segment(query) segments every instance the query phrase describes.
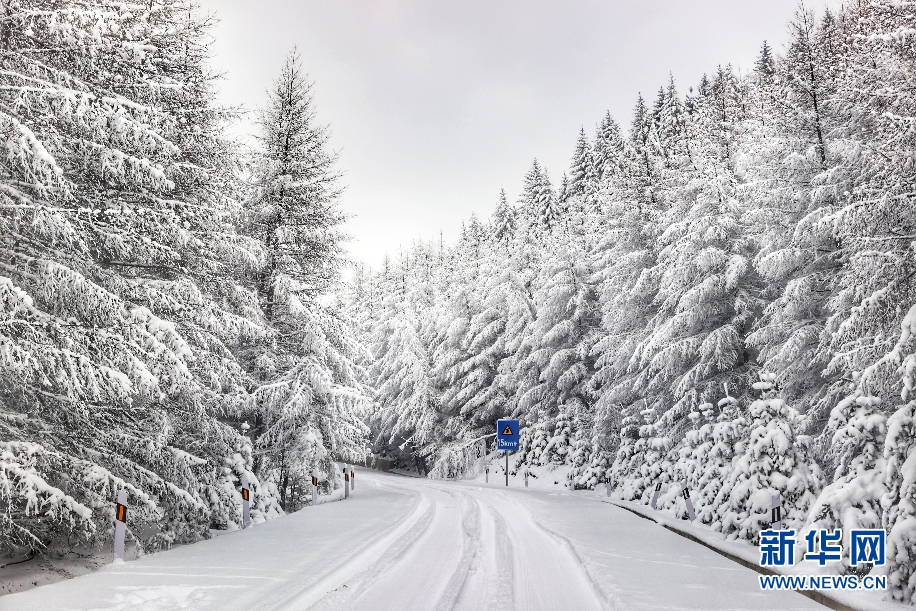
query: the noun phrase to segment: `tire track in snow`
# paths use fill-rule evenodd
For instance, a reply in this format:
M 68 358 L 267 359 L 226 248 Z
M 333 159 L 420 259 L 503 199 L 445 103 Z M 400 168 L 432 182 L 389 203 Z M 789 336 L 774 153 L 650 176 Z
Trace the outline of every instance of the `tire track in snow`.
M 598 590 L 577 554 L 569 547 L 540 526 L 527 509 L 504 493 L 487 490 L 485 500 L 499 516 L 501 524 L 496 527 L 512 543 L 511 561 L 513 568 L 512 600 L 516 609 L 528 611 L 551 611 L 557 609 L 602 610 L 606 607 L 603 593 Z M 505 608 L 501 605 L 492 608 Z
M 325 611 L 330 609 L 380 611 L 389 609 L 403 611 L 414 609 L 425 611 L 437 608 L 437 604 L 460 588 L 460 575 L 468 546 L 462 536 L 464 514 L 469 506 L 455 490 L 445 490 L 425 485 L 418 487 L 414 483 L 409 486 L 412 491 L 419 492 L 431 506 L 430 520 L 421 533 L 381 558 L 368 570 L 362 572 L 344 587 L 313 610 Z M 299 611 L 297 606 L 289 611 Z
M 481 538 L 481 513 L 479 504 L 469 495 L 459 491 L 462 509 L 461 532 L 461 554 L 459 562 L 446 585 L 435 608 L 436 611 L 451 611 L 456 608 L 457 602 L 466 591 L 470 578 L 477 572 L 482 545 Z
M 352 602 L 378 581 L 383 578 L 385 574 L 416 542 L 429 528 L 435 513 L 435 504 L 429 503 L 425 513 L 405 534 L 391 544 L 389 548 L 379 557 L 361 572 L 353 576 L 348 583 L 343 583 L 310 605 L 300 607 L 308 601 L 295 601 L 290 605 L 290 609 L 296 609 L 303 608 L 312 611 L 321 611 L 337 609 L 349 609 Z
M 515 607 L 515 550 L 507 531 L 506 523 L 502 515 L 490 504 L 486 504 L 491 521 L 493 546 L 491 558 L 494 563 L 492 577 L 488 585 L 490 595 L 487 607 L 488 611 L 512 611 Z
M 243 606 L 246 611 L 281 611 L 307 609 L 327 594 L 341 587 L 348 580 L 373 563 L 401 539 L 409 537 L 415 526 L 434 510 L 429 499 L 419 493 L 418 502 L 411 513 L 402 521 L 369 542 L 354 554 L 339 559 L 330 570 L 316 580 L 293 582 L 254 604 Z M 417 492 L 408 488 L 396 487 L 400 490 L 415 494 Z

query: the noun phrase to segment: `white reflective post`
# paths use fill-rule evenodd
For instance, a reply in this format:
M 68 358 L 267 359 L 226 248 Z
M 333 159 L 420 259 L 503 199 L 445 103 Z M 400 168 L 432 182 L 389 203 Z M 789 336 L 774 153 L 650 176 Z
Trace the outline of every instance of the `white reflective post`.
M 696 518 L 695 513 L 692 501 L 689 494 L 689 490 L 685 483 L 682 492 L 684 498 L 689 518 L 692 523 Z
M 650 505 L 653 510 L 656 509 L 657 500 L 660 494 L 662 484 L 661 482 L 657 482 Z
M 312 504 L 313 506 L 317 505 L 317 487 L 318 483 L 317 476 L 317 470 L 312 470 Z
M 485 483 L 488 483 L 489 469 L 489 467 L 486 468 Z
M 250 523 L 250 487 L 247 475 L 243 475 L 241 479 L 242 493 L 243 526 L 243 528 L 247 528 Z
M 350 487 L 351 491 L 355 490 L 355 468 L 351 466 L 350 471 Z
M 781 497 L 779 493 L 772 496 L 771 508 L 771 530 L 782 530 L 781 507 Z
M 344 499 L 349 498 L 350 490 L 349 481 L 350 483 L 349 472 L 348 464 L 344 464 L 343 470 L 344 476 Z
M 606 493 L 608 498 L 610 498 L 611 497 L 612 487 L 610 480 L 609 479 L 606 483 Z
M 127 513 L 127 495 L 125 490 L 118 491 L 115 517 L 114 554 L 116 559 L 124 560 L 124 555 Z
M 524 484 L 527 489 L 528 485 L 529 474 L 527 466 L 525 469 L 524 478 Z

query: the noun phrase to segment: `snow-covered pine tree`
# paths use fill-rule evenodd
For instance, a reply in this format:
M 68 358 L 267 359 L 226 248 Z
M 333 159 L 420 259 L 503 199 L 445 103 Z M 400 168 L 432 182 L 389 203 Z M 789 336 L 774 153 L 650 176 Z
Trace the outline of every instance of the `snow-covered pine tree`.
M 491 220 L 491 226 L 489 234 L 491 239 L 501 244 L 507 245 L 512 242 L 515 235 L 516 227 L 516 210 L 508 202 L 505 190 L 501 188 L 499 199 Z
M 722 530 L 722 517 L 728 513 L 720 511 L 722 504 L 718 496 L 730 478 L 734 467 L 736 455 L 744 452 L 745 446 L 743 439 L 746 435 L 747 419 L 741 412 L 737 399 L 727 394 L 718 403 L 719 412 L 711 426 L 711 430 L 701 427 L 701 434 L 709 436 L 709 447 L 697 478 L 696 516 L 703 523 L 709 524 L 715 530 Z M 712 419 L 713 413 L 705 414 L 708 419 Z
M 891 595 L 896 599 L 912 603 L 916 596 L 916 500 L 916 403 L 913 399 L 913 391 L 916 385 L 916 304 L 909 309 L 901 322 L 899 335 L 894 347 L 883 359 L 886 365 L 897 366 L 896 372 L 902 384 L 901 399 L 908 402 L 896 410 L 887 420 L 887 430 L 883 455 L 885 465 L 883 482 L 887 491 L 881 499 L 881 506 L 883 510 L 882 524 L 887 533 L 886 567 Z M 859 379 L 860 391 L 867 387 L 871 376 L 867 370 Z
M 592 168 L 593 174 L 589 176 L 593 191 L 597 192 L 602 181 L 614 178 L 621 169 L 621 164 L 623 160 L 625 141 L 619 127 L 608 110 L 598 125 L 594 140 L 592 158 Z
M 671 464 L 670 471 L 670 480 L 675 484 L 661 497 L 657 507 L 661 509 L 675 512 L 678 518 L 687 518 L 686 506 L 680 495 L 685 485 L 692 499 L 695 499 L 700 476 L 706 463 L 706 453 L 711 447 L 703 433 L 710 433 L 709 427 L 704 431 L 701 425 L 704 416 L 698 410 L 688 414 L 688 418 L 692 424 L 692 428 L 686 432 L 680 443 L 674 446 L 669 455 L 668 459 Z M 697 408 L 703 411 L 707 411 L 711 404 L 704 404 Z
M 270 93 L 269 103 L 261 116 L 261 151 L 256 168 L 254 193 L 247 204 L 250 235 L 262 239 L 265 260 L 257 275 L 258 297 L 272 333 L 266 341 L 259 342 L 246 351 L 250 367 L 259 383 L 246 414 L 254 421 L 251 431 L 258 448 L 258 473 L 278 486 L 285 509 L 299 502 L 288 495 L 297 480 L 305 480 L 316 466 L 330 474 L 333 453 L 353 462 L 362 460 L 367 451 L 368 430 L 359 415 L 367 400 L 362 369 L 355 364 L 361 359 L 361 347 L 352 336 L 351 325 L 340 307 L 319 299 L 334 283 L 341 263 L 341 224 L 344 218 L 338 207 L 338 190 L 333 156 L 328 150 L 326 129 L 317 123 L 311 88 L 295 50 L 288 57 Z
M 588 404 L 588 380 L 592 370 L 590 344 L 596 322 L 593 291 L 587 280 L 590 275 L 587 266 L 571 251 L 544 267 L 534 299 L 537 316 L 528 329 L 528 334 L 512 357 L 510 366 L 516 373 L 516 413 L 528 422 L 554 421 L 565 405 L 574 407 Z M 565 444 L 571 443 L 571 434 L 565 437 Z
M 825 487 L 811 506 L 805 531 L 817 529 L 842 529 L 844 533 L 854 529 L 870 529 L 883 528 L 881 500 L 887 492 L 884 481 L 885 473 L 884 449 L 887 430 L 887 418 L 878 408 L 880 401 L 877 397 L 854 395 L 842 401 L 834 408 L 825 431 L 831 433 L 831 444 L 832 462 L 837 465 L 830 484 Z M 850 550 L 844 547 L 842 563 L 836 567 L 842 572 L 848 572 L 850 568 L 849 557 Z
M 665 173 L 674 174 L 662 193 L 674 201 L 665 218 L 667 227 L 658 240 L 659 253 L 657 265 L 658 291 L 654 298 L 658 310 L 648 324 L 648 332 L 631 359 L 639 373 L 636 387 L 655 405 L 664 406 L 675 437 L 685 429 L 685 417 L 702 403 L 712 401 L 723 382 L 736 389 L 746 388 L 754 366 L 745 349 L 743 339 L 758 314 L 760 282 L 749 262 L 755 247 L 746 238 L 741 220 L 744 210 L 734 193 L 738 179 L 734 170 L 735 133 L 742 118 L 740 93 L 736 78 L 728 68 L 720 69 L 710 88 L 710 95 L 701 100 L 699 110 L 689 129 L 693 139 L 689 154 L 670 164 Z
M 539 461 L 543 464 L 556 465 L 562 465 L 567 463 L 572 449 L 573 435 L 570 416 L 567 412 L 568 408 L 565 406 L 561 406 L 559 412 L 556 416 L 553 433 L 543 450 Z
M 827 368 L 839 388 L 854 371 L 868 372 L 861 385 L 865 394 L 886 398 L 896 394 L 900 380 L 895 363 L 883 359 L 892 350 L 908 308 L 916 301 L 916 288 L 911 280 L 916 269 L 911 236 L 916 235 L 916 218 L 912 204 L 916 181 L 913 159 L 916 154 L 916 131 L 912 127 L 916 112 L 916 95 L 903 84 L 916 69 L 916 54 L 907 41 L 916 23 L 914 10 L 900 10 L 894 3 L 877 0 L 858 4 L 842 22 L 846 32 L 841 47 L 849 67 L 838 81 L 835 105 L 842 145 L 835 148 L 837 171 L 850 176 L 834 211 L 822 221 L 833 231 L 844 267 L 835 282 L 837 293 L 831 302 L 831 317 L 828 327 L 832 361 Z
M 761 391 L 761 397 L 750 405 L 747 412 L 749 424 L 735 455 L 732 472 L 717 496 L 722 532 L 731 538 L 757 540 L 761 531 L 769 528 L 772 497 L 778 493 L 782 501 L 784 524 L 798 528 L 805 524 L 810 507 L 817 497 L 823 484 L 819 467 L 809 453 L 810 438 L 794 434 L 799 421 L 798 413 L 775 396 L 775 374 L 761 373 L 759 382 L 754 384 L 754 388 Z
M 234 345 L 261 334 L 257 312 L 235 273 L 256 263 L 257 247 L 233 234 L 232 154 L 222 133 L 222 113 L 212 105 L 212 79 L 205 66 L 207 21 L 183 0 L 157 0 L 137 6 L 105 1 L 90 3 L 40 1 L 4 3 L 0 122 L 7 154 L 0 163 L 0 271 L 7 332 L 0 332 L 0 349 L 8 355 L 0 371 L 7 503 L 16 508 L 0 530 L 0 548 L 44 550 L 106 533 L 117 488 L 127 488 L 133 505 L 132 524 L 156 525 L 140 543 L 141 549 L 207 537 L 210 523 L 238 520 L 240 498 L 234 486 L 240 474 L 250 469 L 247 445 L 238 433 L 216 420 L 244 400 L 247 378 L 231 356 Z
M 570 167 L 568 186 L 566 192 L 568 197 L 572 197 L 576 196 L 583 197 L 588 192 L 589 188 L 588 181 L 595 174 L 594 164 L 591 146 L 588 141 L 584 128 L 581 128 L 579 134 Z
M 596 286 L 601 322 L 592 350 L 595 361 L 595 373 L 589 382 L 596 397 L 594 425 L 596 431 L 606 431 L 612 440 L 617 437 L 622 413 L 642 409 L 644 397 L 634 380 L 638 374 L 631 361 L 636 347 L 645 336 L 649 320 L 658 309 L 654 301 L 660 276 L 657 261 L 656 241 L 662 204 L 657 201 L 658 173 L 646 174 L 646 166 L 654 168 L 660 163 L 652 151 L 643 149 L 639 139 L 645 118 L 645 108 L 640 99 L 637 103 L 630 135 L 618 160 L 615 173 L 607 175 L 599 195 L 607 219 L 589 255 L 594 272 L 590 281 Z M 614 473 L 621 469 L 615 458 Z M 627 437 L 620 429 L 621 441 Z
M 824 166 L 838 134 L 832 129 L 835 112 L 824 102 L 835 93 L 833 82 L 818 75 L 826 73 L 826 63 L 840 61 L 817 50 L 811 13 L 800 10 L 792 24 L 792 51 L 781 61 L 775 62 L 767 45 L 762 48 L 757 63 L 749 135 L 760 145 L 750 150 L 745 160 L 747 181 L 739 196 L 755 203 L 747 218 L 750 234 L 760 247 L 753 263 L 768 284 L 762 296 L 768 302 L 747 343 L 759 353 L 758 361 L 770 371 L 778 372 L 782 396 L 802 408 L 813 432 L 820 431 L 832 408 L 848 391 L 832 385 L 843 373 L 826 374 L 826 368 L 831 358 L 827 327 L 843 263 L 842 255 L 832 222 L 825 220 L 836 210 L 840 194 L 850 189 L 848 172 Z M 821 437 L 820 445 L 829 444 L 829 439 Z

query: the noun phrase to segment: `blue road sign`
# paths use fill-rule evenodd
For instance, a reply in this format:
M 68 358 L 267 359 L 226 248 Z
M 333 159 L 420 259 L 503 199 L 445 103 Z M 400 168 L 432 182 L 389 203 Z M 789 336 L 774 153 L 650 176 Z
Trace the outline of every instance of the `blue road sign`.
M 519 424 L 518 420 L 499 419 L 496 424 L 497 441 L 496 450 L 518 451 L 519 447 Z

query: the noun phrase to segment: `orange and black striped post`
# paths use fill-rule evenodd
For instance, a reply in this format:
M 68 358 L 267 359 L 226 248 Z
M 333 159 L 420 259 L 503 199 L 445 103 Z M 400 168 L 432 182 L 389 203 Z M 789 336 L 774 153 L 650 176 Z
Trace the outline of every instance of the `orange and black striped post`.
M 117 503 L 115 509 L 115 522 L 114 551 L 115 559 L 124 560 L 124 552 L 126 531 L 127 509 L 127 495 L 125 490 L 120 490 L 117 496 Z
M 246 474 L 241 477 L 241 486 L 243 518 L 243 528 L 247 528 L 250 523 L 250 485 Z

